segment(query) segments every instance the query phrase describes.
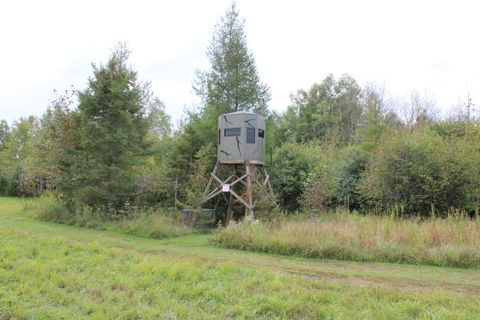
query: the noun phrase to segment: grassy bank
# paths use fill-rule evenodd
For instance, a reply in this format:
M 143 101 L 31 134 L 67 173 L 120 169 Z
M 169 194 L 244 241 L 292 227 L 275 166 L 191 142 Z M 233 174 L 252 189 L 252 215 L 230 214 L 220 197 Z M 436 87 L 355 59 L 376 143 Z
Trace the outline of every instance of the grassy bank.
M 113 230 L 133 235 L 157 239 L 180 236 L 195 232 L 195 230 L 182 222 L 178 212 L 169 212 L 151 209 L 147 210 L 141 210 L 133 208 L 122 217 L 109 217 L 105 212 L 99 211 L 94 211 L 87 207 L 79 207 L 73 214 L 69 212 L 63 203 L 52 193 L 47 193 L 38 198 L 22 199 L 22 205 L 23 209 L 30 212 L 34 216 L 44 221 L 49 221 L 64 224 L 104 230 Z
M 387 264 L 359 263 L 304 259 L 260 254 L 212 247 L 206 241 L 206 235 L 192 235 L 161 240 L 134 237 L 113 231 L 104 231 L 44 222 L 32 218 L 22 209 L 18 199 L 0 199 L 0 319 L 471 319 L 480 317 L 478 298 L 480 284 L 477 271 L 470 270 Z
M 370 216 L 343 213 L 341 214 L 329 214 L 299 221 L 285 221 L 275 224 L 262 223 L 254 224 L 233 224 L 218 231 L 211 239 L 216 244 L 224 247 L 298 256 L 359 261 L 373 261 L 463 267 L 480 267 L 480 223 L 465 218 L 433 219 L 422 221 L 412 219 L 408 220 L 399 220 L 388 217 Z

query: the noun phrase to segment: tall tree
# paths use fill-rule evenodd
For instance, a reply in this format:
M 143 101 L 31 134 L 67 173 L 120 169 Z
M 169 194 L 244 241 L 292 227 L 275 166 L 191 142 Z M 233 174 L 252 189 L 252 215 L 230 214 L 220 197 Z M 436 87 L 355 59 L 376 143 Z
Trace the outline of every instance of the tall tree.
M 268 110 L 267 104 L 270 99 L 270 91 L 268 86 L 260 81 L 252 52 L 248 50 L 246 36 L 244 29 L 244 20 L 240 18 L 234 3 L 215 27 L 214 35 L 207 52 L 211 66 L 210 71 L 198 72 L 194 87 L 197 93 L 202 99 L 207 113 L 212 112 L 215 116 L 225 113 L 243 110 L 255 112 L 266 115 Z
M 0 123 L 0 152 L 5 146 L 5 144 L 8 138 L 10 130 L 8 123 L 4 120 L 1 120 Z
M 387 128 L 387 124 L 385 120 L 385 116 L 387 112 L 384 100 L 384 90 L 375 87 L 374 85 L 370 84 L 363 91 L 362 100 L 363 110 L 359 125 L 357 132 L 357 141 L 361 143 L 366 150 L 370 150 L 375 147 L 380 140 L 384 132 Z
M 332 75 L 328 75 L 320 84 L 314 84 L 308 91 L 300 90 L 294 95 L 291 96 L 292 104 L 284 116 L 285 118 L 281 125 L 284 127 L 285 132 L 290 132 L 292 136 L 284 138 L 300 142 L 306 142 L 315 140 L 326 141 L 334 141 L 339 144 L 346 143 L 351 143 L 355 134 L 362 111 L 360 103 L 360 98 L 361 90 L 356 81 L 350 75 L 343 75 L 337 82 Z
M 150 95 L 147 85 L 138 81 L 136 72 L 129 67 L 127 63 L 129 52 L 124 45 L 119 45 L 113 52 L 108 62 L 104 65 L 97 66 L 93 65 L 93 77 L 89 79 L 89 84 L 87 89 L 79 93 L 78 117 L 80 124 L 80 144 L 74 149 L 76 161 L 67 167 L 60 185 L 64 192 L 88 205 L 93 206 L 111 205 L 117 208 L 135 195 L 135 177 L 131 168 L 140 162 L 147 150 L 146 135 L 148 130 L 149 122 L 145 114 Z
M 154 97 L 147 107 L 148 115 L 147 117 L 150 123 L 150 131 L 161 139 L 165 139 L 171 136 L 172 132 L 172 127 L 171 120 L 170 116 L 166 112 L 164 103 L 158 98 Z
M 18 185 L 20 177 L 31 164 L 31 155 L 35 149 L 35 145 L 39 134 L 40 126 L 38 118 L 31 116 L 27 118 L 21 118 L 17 121 L 14 122 L 6 137 L 4 144 L 0 153 L 0 176 L 6 178 L 9 182 L 7 193 L 11 195 L 24 195 L 18 188 Z
M 188 118 L 180 135 L 175 136 L 176 146 L 172 158 L 173 178 L 179 179 L 180 184 L 185 183 L 180 189 L 190 189 L 190 177 L 199 166 L 195 163 L 199 154 L 214 155 L 215 142 L 217 138 L 217 122 L 218 116 L 224 113 L 239 111 L 251 111 L 265 115 L 269 114 L 267 105 L 270 98 L 270 91 L 267 85 L 261 82 L 257 71 L 254 56 L 247 46 L 246 34 L 244 30 L 244 20 L 240 18 L 234 3 L 215 27 L 212 41 L 208 47 L 207 54 L 210 64 L 209 70 L 197 72 L 193 87 L 202 102 L 198 109 L 188 114 Z M 180 196 L 188 194 L 187 192 L 181 191 Z M 205 147 L 211 149 L 200 152 Z M 211 166 L 215 159 L 213 156 Z
M 403 115 L 405 124 L 410 130 L 412 132 L 417 129 L 424 127 L 427 123 L 433 123 L 436 117 L 437 110 L 435 108 L 435 103 L 434 98 L 426 93 L 422 96 L 419 92 L 414 90 L 410 95 L 410 101 L 404 104 L 403 109 Z

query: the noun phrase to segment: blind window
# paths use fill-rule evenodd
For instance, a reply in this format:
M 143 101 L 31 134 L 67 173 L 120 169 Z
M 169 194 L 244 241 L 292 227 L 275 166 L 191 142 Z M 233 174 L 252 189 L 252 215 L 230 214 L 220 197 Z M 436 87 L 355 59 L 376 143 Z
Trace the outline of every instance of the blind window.
M 236 137 L 241 135 L 241 128 L 227 128 L 225 129 L 224 130 L 224 136 L 227 137 Z
M 255 128 L 246 128 L 246 143 L 249 144 L 255 144 Z

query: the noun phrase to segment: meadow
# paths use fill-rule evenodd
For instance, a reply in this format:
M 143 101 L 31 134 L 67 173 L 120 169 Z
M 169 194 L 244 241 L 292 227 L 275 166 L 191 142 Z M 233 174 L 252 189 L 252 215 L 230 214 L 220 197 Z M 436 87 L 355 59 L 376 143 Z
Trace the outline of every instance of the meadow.
M 209 235 L 195 234 L 160 240 L 142 238 L 112 230 L 89 229 L 41 221 L 30 211 L 24 211 L 18 199 L 0 198 L 0 319 L 243 319 L 470 319 L 480 317 L 480 277 L 478 270 L 378 263 L 343 262 L 325 259 L 305 259 L 219 248 L 209 243 Z
M 411 219 L 399 219 L 388 216 L 362 215 L 342 212 L 327 214 L 321 214 L 305 218 L 286 219 L 276 223 L 232 224 L 218 231 L 212 238 L 212 242 L 224 247 L 272 253 L 307 257 L 359 261 L 374 261 L 476 268 L 480 267 L 480 220 L 458 216 L 451 216 L 447 218 Z

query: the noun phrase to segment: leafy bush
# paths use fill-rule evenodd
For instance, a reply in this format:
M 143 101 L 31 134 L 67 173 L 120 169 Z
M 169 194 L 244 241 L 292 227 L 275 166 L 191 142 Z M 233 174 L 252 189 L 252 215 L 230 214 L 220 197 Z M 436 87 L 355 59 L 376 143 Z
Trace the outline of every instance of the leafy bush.
M 0 195 L 5 195 L 7 194 L 7 190 L 9 182 L 8 179 L 2 176 L 0 176 Z
M 305 189 L 307 178 L 313 173 L 315 168 L 322 158 L 322 151 L 320 147 L 290 143 L 286 143 L 280 148 L 276 152 L 274 156 L 274 165 L 272 169 L 272 184 L 277 193 L 281 206 L 289 211 L 293 211 L 300 208 L 300 199 Z
M 457 141 L 446 141 L 432 131 L 427 131 L 399 136 L 393 136 L 386 139 L 376 150 L 366 179 L 361 187 L 363 196 L 370 199 L 372 203 L 382 210 L 388 210 L 391 206 L 401 205 L 404 213 L 412 215 L 447 214 L 451 208 L 464 209 L 469 206 L 467 199 L 468 192 L 472 187 L 471 165 L 466 154 Z
M 305 187 L 302 195 L 299 200 L 302 210 L 313 212 L 322 212 L 327 209 L 330 203 L 331 197 L 331 190 L 329 189 L 327 179 L 328 179 L 327 174 L 323 171 L 320 170 L 316 172 L 311 174 L 305 182 Z
M 339 202 L 344 204 L 347 209 L 354 210 L 361 210 L 366 208 L 366 199 L 361 193 L 360 187 L 365 177 L 365 171 L 371 160 L 368 153 L 358 147 L 353 147 L 347 149 L 340 162 L 339 168 L 337 172 L 337 197 Z

